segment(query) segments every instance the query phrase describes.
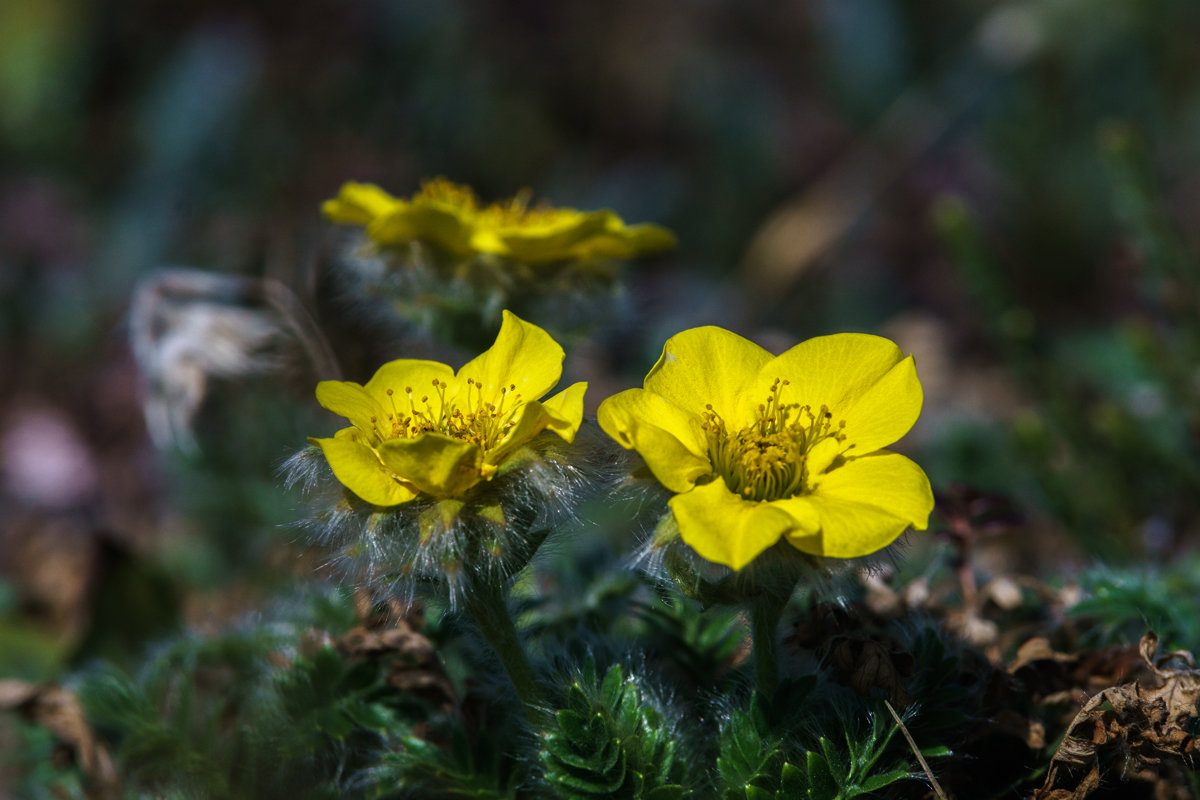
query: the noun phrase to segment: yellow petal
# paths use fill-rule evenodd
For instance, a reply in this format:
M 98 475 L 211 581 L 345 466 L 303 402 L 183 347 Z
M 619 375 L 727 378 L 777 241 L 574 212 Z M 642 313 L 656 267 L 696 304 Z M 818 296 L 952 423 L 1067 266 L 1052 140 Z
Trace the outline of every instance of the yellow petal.
M 691 489 L 699 478 L 713 473 L 707 450 L 707 441 L 698 416 L 671 404 L 655 393 L 641 389 L 630 389 L 605 399 L 598 409 L 598 421 L 604 432 L 627 449 L 634 449 L 640 454 L 655 477 L 668 489 L 675 492 L 685 492 Z
M 360 429 L 354 426 L 350 426 L 339 430 L 335 433 L 334 438 L 340 440 L 365 444 L 369 446 L 369 438 L 364 435 Z
M 615 225 L 610 224 L 604 232 L 579 243 L 572 251 L 576 258 L 597 258 L 628 259 L 642 254 L 654 252 L 675 247 L 677 243 L 675 236 L 669 230 L 653 224 L 640 224 L 626 227 L 622 221 Z
M 645 253 L 673 248 L 677 246 L 677 238 L 673 232 L 664 227 L 650 223 L 643 223 L 628 226 L 624 230 L 624 236 L 626 240 L 636 253 Z
M 521 447 L 545 430 L 551 430 L 568 442 L 572 442 L 582 421 L 582 398 L 586 383 L 578 383 L 553 398 L 558 406 L 564 406 L 564 410 L 536 401 L 523 404 L 519 410 L 512 427 L 497 446 L 485 454 L 486 462 L 497 466 L 513 451 Z M 563 397 L 569 392 L 574 399 Z
M 421 202 L 407 204 L 375 219 L 367 228 L 367 235 L 380 245 L 396 245 L 418 240 L 437 246 L 455 255 L 462 256 L 471 254 L 470 239 L 474 229 L 468 212 L 446 204 Z
M 535 401 L 521 406 L 514 421 L 514 425 L 495 447 L 485 452 L 484 456 L 486 464 L 497 467 L 514 451 L 523 446 L 549 426 L 550 416 L 542 403 Z
M 783 391 L 783 402 L 809 404 L 815 413 L 822 405 L 828 405 L 836 421 L 844 418 L 845 412 L 905 358 L 902 352 L 890 339 L 866 334 L 845 333 L 813 338 L 799 344 L 761 366 L 753 383 L 754 390 L 763 396 L 776 378 L 787 379 L 790 384 Z M 847 419 L 847 435 L 853 435 L 850 426 L 858 421 Z
M 805 495 L 767 502 L 770 506 L 787 514 L 792 519 L 792 524 L 786 534 L 789 538 L 817 534 L 820 529 L 820 519 L 819 514 L 809 498 Z
M 844 444 L 834 437 L 828 437 L 817 442 L 807 453 L 805 459 L 805 467 L 808 471 L 808 480 L 810 484 L 829 468 L 839 456 L 844 448 Z
M 919 416 L 923 402 L 923 391 L 917 376 L 914 359 L 910 356 L 903 359 L 858 397 L 836 413 L 838 418 L 847 420 L 845 445 L 853 446 L 848 455 L 864 455 L 896 442 L 909 431 Z
M 718 479 L 670 499 L 669 504 L 678 522 L 681 538 L 703 558 L 739 570 L 781 538 L 795 523 L 789 514 L 767 503 L 748 501 L 729 491 L 722 480 Z
M 569 212 L 564 209 L 553 222 L 541 225 L 527 225 L 499 228 L 494 231 L 497 238 L 504 244 L 512 258 L 519 261 L 533 262 L 557 260 L 573 257 L 573 249 L 590 238 L 603 233 L 615 220 L 619 225 L 620 219 L 612 211 Z
M 512 451 L 521 447 L 543 431 L 549 429 L 568 442 L 572 442 L 582 422 L 583 410 L 583 398 L 587 384 L 580 381 L 546 401 L 526 403 L 519 409 L 515 424 L 497 446 L 485 454 L 486 463 L 498 466 Z
M 587 387 L 587 382 L 578 382 L 541 403 L 548 415 L 547 429 L 552 430 L 569 443 L 572 442 L 582 422 L 584 397 Z
M 821 477 L 813 493 L 794 500 L 810 503 L 820 516 L 820 537 L 789 538 L 800 549 L 814 554 L 847 558 L 870 554 L 884 548 L 908 528 L 925 530 L 933 504 L 933 497 L 927 477 L 918 465 L 901 455 L 884 450 L 871 455 L 850 460 Z
M 750 409 L 739 409 L 736 402 L 739 387 L 756 375 L 761 367 L 773 358 L 769 352 L 743 337 L 718 327 L 708 326 L 683 331 L 667 340 L 660 358 L 645 379 L 644 388 L 660 395 L 678 407 L 699 414 L 709 402 L 734 430 L 749 421 Z
M 320 381 L 316 389 L 316 397 L 321 406 L 348 419 L 357 427 L 368 432 L 376 425 L 376 421 L 386 418 L 386 414 L 365 388 L 355 382 L 332 381 Z
M 374 452 L 366 445 L 340 438 L 309 438 L 310 442 L 321 448 L 335 476 L 347 488 L 366 502 L 381 506 L 394 506 L 411 500 L 418 495 L 413 488 L 404 484 L 382 464 Z
M 414 439 L 393 439 L 380 444 L 377 451 L 385 466 L 421 491 L 436 497 L 459 497 L 482 479 L 483 452 L 478 445 L 435 433 L 426 433 Z
M 367 225 L 375 219 L 405 205 L 404 201 L 397 199 L 379 187 L 371 184 L 348 182 L 342 186 L 337 198 L 325 201 L 322 207 L 323 214 L 332 222 L 346 224 Z
M 434 380 L 447 383 L 451 388 L 447 392 L 449 401 L 453 399 L 454 371 L 447 365 L 434 361 L 415 359 L 396 359 L 381 366 L 363 388 L 382 411 L 385 419 L 394 412 L 409 416 L 412 410 L 409 405 L 408 389 L 412 389 L 412 403 L 420 410 L 430 414 L 422 398 L 427 398 L 435 417 L 441 411 L 441 403 L 434 385 Z M 389 389 L 393 391 L 393 395 L 386 394 Z
M 501 406 L 502 389 L 514 385 L 521 401 L 528 402 L 538 400 L 551 390 L 560 380 L 564 351 L 542 328 L 524 321 L 505 309 L 500 330 L 494 345 L 464 366 L 457 374 L 460 393 L 466 391 L 467 379 L 472 379 L 482 390 L 483 401 Z M 505 408 L 511 407 L 513 399 L 504 400 Z

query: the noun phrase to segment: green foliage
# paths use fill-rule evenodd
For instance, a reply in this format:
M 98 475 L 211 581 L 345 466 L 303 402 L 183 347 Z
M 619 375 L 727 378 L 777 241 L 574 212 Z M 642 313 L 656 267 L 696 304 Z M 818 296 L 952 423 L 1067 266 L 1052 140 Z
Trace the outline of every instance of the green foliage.
M 294 722 L 298 736 L 309 735 L 307 746 L 319 748 L 325 739 L 344 741 L 357 731 L 374 731 L 383 734 L 395 727 L 397 719 L 384 703 L 388 691 L 380 679 L 378 665 L 369 661 L 347 662 L 331 646 L 323 646 L 312 657 L 298 657 L 290 668 L 279 675 L 277 688 L 285 715 Z
M 1173 220 L 1171 208 L 1144 132 L 1131 124 L 1112 121 L 1089 133 L 1094 142 L 1078 151 L 1094 164 L 1095 191 L 1109 200 L 1099 211 L 1115 217 L 1115 227 L 1136 251 L 1137 281 L 1124 291 L 1137 306 L 1119 320 L 1061 331 L 1057 319 L 1036 314 L 1039 299 L 1016 281 L 1010 263 L 1000 263 L 980 221 L 958 200 L 944 200 L 935 215 L 945 244 L 953 255 L 981 316 L 980 322 L 1014 379 L 1037 407 L 1015 420 L 1010 443 L 993 444 L 986 460 L 1008 469 L 993 471 L 1013 489 L 1013 484 L 1059 518 L 1088 552 L 1111 558 L 1168 546 L 1174 529 L 1184 529 L 1200 510 L 1195 500 L 1200 484 L 1193 437 L 1197 399 L 1194 366 L 1200 356 L 1200 327 L 1193 309 L 1200 294 L 1200 258 Z M 1034 180 L 1043 186 L 1047 175 L 1039 169 Z M 1048 295 L 1046 284 L 1040 277 L 1036 287 Z M 1148 527 L 1156 535 L 1137 536 Z
M 497 747 L 500 740 L 486 736 L 478 737 L 473 743 L 461 724 L 454 723 L 449 748 L 443 748 L 432 742 L 414 735 L 401 735 L 391 748 L 383 754 L 379 764 L 368 772 L 367 796 L 374 798 L 415 798 L 436 797 L 492 800 L 515 797 L 519 774 L 513 770 L 513 764 Z
M 387 686 L 378 661 L 346 659 L 330 646 L 319 647 L 312 655 L 286 659 L 279 639 L 259 632 L 231 634 L 214 639 L 188 638 L 175 643 L 154 656 L 136 679 L 109 665 L 86 677 L 78 693 L 89 719 L 106 738 L 114 742 L 123 773 L 134 786 L 150 792 L 185 792 L 213 798 L 250 798 L 271 797 L 320 798 L 341 796 L 340 782 L 364 766 L 369 755 L 383 744 L 383 734 L 407 728 L 394 701 L 398 694 Z
M 686 762 L 678 751 L 679 744 L 674 727 L 635 679 L 625 677 L 620 667 L 614 664 L 598 682 L 594 663 L 588 661 L 579 677 L 567 690 L 566 707 L 557 711 L 553 723 L 541 735 L 540 760 L 545 769 L 544 779 L 554 797 L 575 799 L 596 798 L 645 798 L 649 800 L 673 800 L 689 795 L 682 782 L 686 774 Z
M 724 789 L 722 797 L 727 800 L 744 797 L 751 800 L 772 796 L 774 791 L 779 788 L 779 778 L 784 762 L 781 739 L 771 735 L 762 698 L 757 694 L 752 697 L 748 711 L 734 710 L 720 733 L 720 754 L 717 759 L 717 767 Z
M 1099 646 L 1137 641 L 1146 629 L 1156 630 L 1164 647 L 1192 649 L 1200 647 L 1200 619 L 1195 611 L 1195 598 L 1200 592 L 1200 578 L 1195 559 L 1189 559 L 1164 569 L 1119 570 L 1100 568 L 1085 573 L 1079 580 L 1084 597 L 1067 611 L 1072 617 L 1096 619 L 1099 624 L 1085 625 L 1081 629 L 1088 645 Z
M 898 726 L 889 726 L 880 715 L 872 714 L 869 730 L 860 731 L 846 720 L 842 720 L 843 748 L 824 735 L 818 735 L 811 749 L 793 748 L 771 731 L 763 699 L 757 694 L 752 697 L 748 711 L 734 710 L 721 732 L 717 764 L 723 800 L 843 800 L 870 794 L 910 776 L 905 762 L 885 758 Z
M 28 723 L 13 715 L 0 719 L 0 745 L 17 745 L 0 747 L 0 776 L 17 776 L 9 783 L 0 785 L 11 791 L 11 797 L 29 800 L 80 800 L 86 797 L 83 779 L 76 765 L 63 765 L 62 759 L 54 757 L 59 744 L 55 736 L 46 728 Z
M 735 655 L 739 649 L 745 646 L 746 636 L 743 623 L 736 610 L 718 607 L 701 612 L 696 603 L 675 592 L 664 592 L 657 597 L 657 602 L 636 603 L 634 610 L 645 627 L 641 638 L 650 647 L 675 664 L 697 686 L 716 687 L 731 670 Z

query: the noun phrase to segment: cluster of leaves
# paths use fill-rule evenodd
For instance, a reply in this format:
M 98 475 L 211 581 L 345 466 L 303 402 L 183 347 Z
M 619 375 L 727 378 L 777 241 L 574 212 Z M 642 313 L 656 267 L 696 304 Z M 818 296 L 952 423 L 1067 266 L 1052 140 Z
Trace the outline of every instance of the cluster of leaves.
M 891 786 L 913 775 L 912 757 L 875 697 L 863 697 L 831 681 L 827 670 L 784 682 L 769 711 L 762 698 L 742 691 L 748 680 L 743 633 L 732 614 L 700 611 L 685 598 L 647 593 L 644 584 L 616 588 L 602 569 L 594 580 L 601 605 L 623 618 L 608 622 L 652 643 L 642 658 L 604 661 L 570 652 L 556 655 L 557 670 L 544 670 L 551 706 L 527 720 L 507 698 L 506 686 L 470 680 L 452 713 L 390 680 L 386 663 L 345 646 L 355 616 L 346 599 L 320 598 L 329 608 L 300 622 L 253 626 L 214 636 L 190 636 L 161 647 L 135 676 L 109 665 L 92 671 L 75 689 L 92 726 L 113 751 L 129 796 L 281 797 L 640 798 L 852 798 Z M 453 617 L 434 612 L 428 631 L 454 673 L 457 650 L 471 643 Z M 691 686 L 683 695 L 661 689 Z
M 1078 619 L 1097 620 L 1100 624 L 1082 626 L 1085 643 L 1093 647 L 1136 641 L 1142 631 L 1153 628 L 1168 646 L 1192 648 L 1200 641 L 1200 620 L 1194 610 L 1195 598 L 1200 591 L 1200 577 L 1194 559 L 1187 559 L 1157 568 L 1149 566 L 1135 570 L 1120 570 L 1104 567 L 1094 568 L 1079 577 L 1082 598 L 1069 609 L 1070 615 Z
M 849 719 L 841 719 L 844 746 L 818 734 L 813 748 L 787 747 L 783 740 L 774 735 L 761 696 L 754 695 L 747 710 L 734 710 L 721 732 L 721 753 L 717 762 L 724 800 L 843 800 L 870 794 L 911 776 L 906 762 L 899 760 L 889 747 L 898 727 L 884 722 L 878 714 L 870 714 L 870 728 L 859 732 Z
M 130 788 L 151 794 L 172 793 L 218 798 L 296 797 L 315 798 L 342 796 L 347 779 L 372 762 L 393 737 L 430 713 L 417 699 L 388 685 L 384 660 L 345 655 L 326 642 L 300 643 L 302 652 L 295 652 L 299 633 L 287 636 L 258 627 L 207 638 L 193 635 L 171 643 L 152 656 L 136 677 L 108 664 L 86 676 L 76 691 L 92 725 L 111 743 Z
M 637 682 L 626 679 L 619 665 L 612 666 L 598 684 L 594 663 L 588 662 L 580 677 L 567 688 L 566 707 L 555 714 L 555 726 L 543 735 L 539 759 L 545 768 L 544 779 L 556 797 L 583 800 L 587 798 L 645 798 L 649 800 L 676 800 L 687 793 L 682 783 L 687 773 L 685 756 L 680 752 L 675 728 Z

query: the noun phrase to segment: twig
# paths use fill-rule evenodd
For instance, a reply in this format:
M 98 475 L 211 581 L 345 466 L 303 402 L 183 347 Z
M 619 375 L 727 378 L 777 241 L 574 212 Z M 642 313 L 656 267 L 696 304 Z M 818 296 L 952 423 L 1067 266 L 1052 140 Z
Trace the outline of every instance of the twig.
M 899 728 L 910 746 L 939 800 L 949 800 L 944 792 L 918 748 L 906 726 L 889 701 L 885 699 L 884 702 Z

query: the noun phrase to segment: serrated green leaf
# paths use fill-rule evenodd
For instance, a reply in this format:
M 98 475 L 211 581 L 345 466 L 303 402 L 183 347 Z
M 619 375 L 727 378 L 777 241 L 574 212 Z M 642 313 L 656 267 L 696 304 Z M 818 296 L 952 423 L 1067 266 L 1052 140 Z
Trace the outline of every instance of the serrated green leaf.
M 623 773 L 625 769 L 625 751 L 618 741 L 609 738 L 605 743 L 601 751 L 599 760 L 601 765 L 600 770 L 605 773 L 618 769 Z M 621 763 L 618 768 L 618 761 Z
M 810 786 L 810 795 L 818 800 L 832 800 L 838 793 L 838 787 L 823 756 L 813 751 L 807 751 L 806 756 L 806 770 Z
M 622 671 L 619 665 L 613 665 L 606 674 L 600 687 L 600 701 L 606 707 L 611 709 L 615 708 L 621 698 L 624 682 Z
M 752 784 L 745 785 L 745 794 L 746 800 L 775 800 L 774 793 L 761 788 Z
M 552 768 L 559 768 L 563 765 L 587 770 L 598 769 L 600 760 L 597 754 L 592 752 L 584 753 L 578 752 L 567 739 L 558 735 L 551 735 L 544 740 L 545 750 L 542 754 L 543 762 Z M 556 759 L 562 764 L 556 764 L 553 760 L 547 761 L 547 758 Z
M 807 774 L 803 770 L 789 762 L 785 762 L 781 770 L 781 788 L 777 796 L 781 798 L 799 798 L 807 796 L 810 788 Z
M 849 756 L 841 752 L 830 740 L 822 736 L 817 740 L 832 777 L 840 789 L 844 787 L 850 775 L 851 767 Z M 864 752 L 869 752 L 875 742 L 869 741 L 864 748 Z M 874 730 L 869 737 L 873 740 Z
M 577 749 L 583 752 L 588 752 L 599 748 L 600 743 L 597 739 L 595 727 L 595 718 L 569 709 L 565 709 L 557 712 L 556 717 L 559 727 L 571 741 Z
M 737 757 L 738 763 L 746 765 L 742 772 L 749 773 L 757 769 L 762 760 L 763 742 L 757 729 L 750 717 L 740 712 L 735 711 L 730 721 L 731 742 L 733 754 Z
M 644 796 L 644 800 L 680 800 L 689 794 L 683 786 L 672 784 L 657 787 L 646 792 Z
M 625 782 L 625 769 L 623 753 L 617 748 L 617 758 L 614 762 L 612 768 L 603 772 L 591 772 L 586 775 L 579 775 L 569 772 L 560 773 L 553 779 L 563 785 L 580 791 L 607 796 L 617 790 Z
M 864 794 L 876 791 L 899 780 L 909 777 L 909 773 L 905 770 L 898 769 L 883 773 L 873 775 L 863 781 L 858 785 L 856 794 Z
M 642 797 L 645 781 L 644 776 L 639 772 L 632 770 L 627 770 L 624 787 L 633 797 Z
M 592 705 L 586 694 L 578 682 L 568 688 L 567 703 L 567 708 L 572 711 L 580 715 L 585 716 L 589 715 L 592 709 Z

